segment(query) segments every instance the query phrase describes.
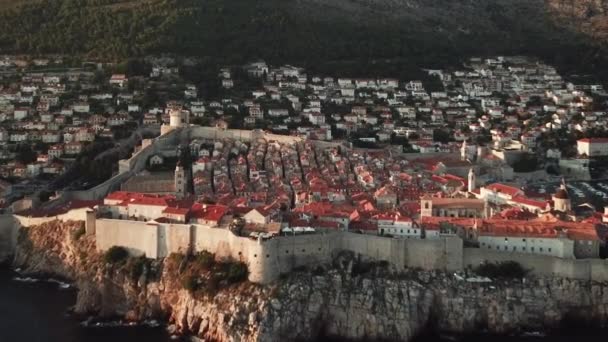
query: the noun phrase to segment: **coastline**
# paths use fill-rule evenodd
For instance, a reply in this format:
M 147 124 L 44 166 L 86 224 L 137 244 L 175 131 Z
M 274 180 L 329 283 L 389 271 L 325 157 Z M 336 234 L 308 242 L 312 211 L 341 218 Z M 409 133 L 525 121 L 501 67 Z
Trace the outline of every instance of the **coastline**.
M 604 327 L 608 326 L 608 283 L 552 277 L 532 277 L 521 280 L 496 280 L 489 283 L 470 282 L 452 273 L 414 269 L 399 270 L 385 263 L 361 259 L 353 252 L 342 252 L 335 255 L 331 263 L 320 268 L 299 270 L 285 275 L 270 285 L 254 284 L 246 281 L 233 284 L 221 283 L 215 288 L 204 287 L 196 291 L 185 289 L 182 275 L 198 262 L 194 257 L 185 264 L 179 256 L 139 263 L 131 258 L 120 264 L 109 264 L 95 248 L 95 237 L 83 235 L 76 240 L 71 233 L 81 227 L 81 222 L 62 222 L 57 221 L 21 229 L 12 267 L 21 268 L 23 276 L 41 275 L 70 280 L 78 290 L 73 312 L 84 317 L 94 316 L 101 320 L 119 318 L 128 322 L 155 320 L 166 323 L 172 333 L 217 341 L 280 341 L 313 340 L 322 333 L 348 339 L 367 339 L 408 341 L 428 330 L 460 335 L 478 331 L 501 335 L 557 329 L 565 317 L 588 317 Z

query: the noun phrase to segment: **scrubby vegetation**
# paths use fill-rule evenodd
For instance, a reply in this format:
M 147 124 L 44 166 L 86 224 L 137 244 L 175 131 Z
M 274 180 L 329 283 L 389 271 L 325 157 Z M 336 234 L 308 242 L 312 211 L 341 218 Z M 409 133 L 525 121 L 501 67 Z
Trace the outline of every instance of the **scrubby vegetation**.
M 84 222 L 83 222 L 79 227 L 74 230 L 71 231 L 71 236 L 73 241 L 78 241 L 86 232 L 86 228 Z
M 131 280 L 136 281 L 139 279 L 146 270 L 150 270 L 151 261 L 144 256 L 129 258 L 128 259 L 125 266 Z
M 204 251 L 192 256 L 185 256 L 181 254 L 174 253 L 169 256 L 170 267 L 179 269 L 179 281 L 182 287 L 195 296 L 200 297 L 208 295 L 213 295 L 219 290 L 246 281 L 249 273 L 247 265 L 242 262 L 221 260 L 217 260 L 214 254 Z
M 474 268 L 474 271 L 477 275 L 494 279 L 522 279 L 528 274 L 528 270 L 525 269 L 522 265 L 517 262 L 513 261 L 503 261 L 505 262 L 489 263 L 484 263 Z
M 114 265 L 118 264 L 122 264 L 126 261 L 129 256 L 129 254 L 127 250 L 123 247 L 119 246 L 113 246 L 106 251 L 104 255 L 104 261 L 107 263 Z
M 422 64 L 428 67 L 460 61 L 464 57 L 472 55 L 505 54 L 534 54 L 564 66 L 575 65 L 591 70 L 605 62 L 603 47 L 565 24 L 573 14 L 569 13 L 557 20 L 542 0 L 480 0 L 464 1 L 442 0 L 416 0 L 405 2 L 386 0 L 369 1 L 351 0 L 320 1 L 316 0 L 204 0 L 19 0 L 0 7 L 0 50 L 4 52 L 62 53 L 74 56 L 120 59 L 147 54 L 165 52 L 199 56 L 229 64 L 259 58 L 275 63 L 286 62 L 303 64 L 334 73 L 388 73 L 398 78 L 412 69 L 407 66 Z

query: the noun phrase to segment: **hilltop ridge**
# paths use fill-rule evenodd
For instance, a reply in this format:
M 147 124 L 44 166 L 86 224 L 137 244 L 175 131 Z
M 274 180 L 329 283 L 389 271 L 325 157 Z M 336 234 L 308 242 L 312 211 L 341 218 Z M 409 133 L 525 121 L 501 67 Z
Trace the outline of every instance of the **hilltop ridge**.
M 128 0 L 23 0 L 16 2 L 0 1 L 0 51 L 11 53 L 55 53 L 80 54 L 95 58 L 122 58 L 151 53 L 174 53 L 222 58 L 237 62 L 254 58 L 262 58 L 272 61 L 308 62 L 347 59 L 402 58 L 441 63 L 473 54 L 507 54 L 524 53 L 553 58 L 557 51 L 566 61 L 574 51 L 590 58 L 599 58 L 597 51 L 605 40 L 608 28 L 605 22 L 607 3 L 603 1 L 539 0 L 411 0 L 407 1 L 385 0 L 281 0 L 234 1 L 211 0 L 148 0 L 135 2 Z

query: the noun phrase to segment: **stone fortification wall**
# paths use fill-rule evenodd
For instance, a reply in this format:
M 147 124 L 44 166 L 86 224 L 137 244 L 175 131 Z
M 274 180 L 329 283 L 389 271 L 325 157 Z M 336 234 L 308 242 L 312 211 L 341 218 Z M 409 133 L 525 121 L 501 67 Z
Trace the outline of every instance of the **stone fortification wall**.
M 127 172 L 117 174 L 108 180 L 92 188 L 87 190 L 67 191 L 63 193 L 62 197 L 66 200 L 87 200 L 85 201 L 98 200 L 104 198 L 107 194 L 113 191 L 120 190 L 120 184 L 125 181 L 130 177 L 133 173 Z
M 536 275 L 549 276 L 555 276 L 574 279 L 598 281 L 608 281 L 608 261 L 599 259 L 564 259 L 555 257 L 539 255 L 515 253 L 490 251 L 474 248 L 465 248 L 463 252 L 463 262 L 465 267 L 474 267 L 484 262 L 491 262 L 516 261 Z
M 104 251 L 113 246 L 124 246 L 133 256 L 145 255 L 151 258 L 162 258 L 174 253 L 208 251 L 214 253 L 218 258 L 242 261 L 248 264 L 250 272 L 249 280 L 253 282 L 266 283 L 276 280 L 281 275 L 301 266 L 313 267 L 320 264 L 331 262 L 335 253 L 341 250 L 350 250 L 363 257 L 388 261 L 399 269 L 411 267 L 434 270 L 458 271 L 484 262 L 517 261 L 535 274 L 593 281 L 608 281 L 608 261 L 597 259 L 564 259 L 548 256 L 490 251 L 476 248 L 463 248 L 462 239 L 455 237 L 428 240 L 387 238 L 377 236 L 338 232 L 334 233 L 279 237 L 264 241 L 234 235 L 229 230 L 201 225 L 175 224 L 105 219 L 95 219 L 87 209 L 76 209 L 62 215 L 51 217 L 34 218 L 11 215 L 0 216 L 0 260 L 11 254 L 14 249 L 19 227 L 36 225 L 55 220 L 68 221 L 85 221 L 95 235 L 98 250 Z
M 341 240 L 340 249 L 345 250 L 349 250 L 364 256 L 378 260 L 383 260 L 388 261 L 395 265 L 398 269 L 409 268 L 421 268 L 427 270 L 437 269 L 450 270 L 461 270 L 463 265 L 462 260 L 462 239 L 455 237 L 449 237 L 438 239 L 426 240 L 389 238 L 377 236 L 354 234 L 342 234 Z
M 102 219 L 98 219 L 96 223 L 96 246 L 99 251 L 104 251 L 114 246 L 122 246 L 129 250 L 130 254 L 134 256 L 138 256 L 145 255 L 150 258 L 159 258 L 158 249 L 159 242 L 158 235 L 158 227 L 153 224 L 148 224 L 144 222 L 120 220 Z
M 160 257 L 164 257 L 174 253 L 180 253 L 185 254 L 191 250 L 191 244 L 193 233 L 193 227 L 185 224 L 158 224 L 158 240 L 157 253 Z
M 320 264 L 331 262 L 335 253 L 341 250 L 350 250 L 363 257 L 391 262 L 397 269 L 410 268 L 421 268 L 427 270 L 459 271 L 471 266 L 476 266 L 484 262 L 517 261 L 534 273 L 540 275 L 550 275 L 568 278 L 599 281 L 608 281 L 608 261 L 596 259 L 576 260 L 537 255 L 488 251 L 475 248 L 463 248 L 462 240 L 457 237 L 447 237 L 433 240 L 399 239 L 348 233 L 336 233 L 280 237 L 264 241 L 236 236 L 226 229 L 214 228 L 202 225 L 170 224 L 149 223 L 137 221 L 98 219 L 96 223 L 97 248 L 103 251 L 115 245 L 126 247 L 133 255 L 145 255 L 151 258 L 161 258 L 173 253 L 199 252 L 204 250 L 216 254 L 217 258 L 243 261 L 249 265 L 251 282 L 266 283 L 276 280 L 281 275 L 301 266 L 313 267 Z
M 18 226 L 30 227 L 28 226 L 43 224 L 52 221 L 57 220 L 65 222 L 68 221 L 87 221 L 87 212 L 91 210 L 88 208 L 80 208 L 78 209 L 73 209 L 63 214 L 58 215 L 54 216 L 36 217 L 30 217 L 26 216 L 14 215 L 14 220 Z
M 65 200 L 98 200 L 104 198 L 109 192 L 120 190 L 120 185 L 131 177 L 144 169 L 147 161 L 150 156 L 157 153 L 171 146 L 176 146 L 179 138 L 179 131 L 173 131 L 165 135 L 154 138 L 152 143 L 135 153 L 129 159 L 119 160 L 119 172 L 111 178 L 100 184 L 88 190 L 68 191 L 64 192 L 62 196 Z
M 259 138 L 263 138 L 269 141 L 272 140 L 284 143 L 291 143 L 301 141 L 302 138 L 292 136 L 267 133 L 261 133 L 260 131 L 250 130 L 245 130 L 229 129 L 225 130 L 213 127 L 191 126 L 182 133 L 187 135 L 189 139 L 209 139 L 213 140 L 228 139 L 232 139 L 244 141 L 250 141 Z
M 378 260 L 388 261 L 393 263 L 399 268 L 403 268 L 407 264 L 406 257 L 406 240 L 359 234 L 352 234 L 343 234 L 339 248 L 343 250 L 349 250 L 361 255 Z
M 266 241 L 262 243 L 263 253 L 261 256 L 261 265 L 269 270 L 265 272 L 275 278 L 284 273 L 288 273 L 295 268 L 303 266 L 312 266 L 326 263 L 331 261 L 333 253 L 340 245 L 342 234 L 321 234 L 317 235 L 289 236 Z

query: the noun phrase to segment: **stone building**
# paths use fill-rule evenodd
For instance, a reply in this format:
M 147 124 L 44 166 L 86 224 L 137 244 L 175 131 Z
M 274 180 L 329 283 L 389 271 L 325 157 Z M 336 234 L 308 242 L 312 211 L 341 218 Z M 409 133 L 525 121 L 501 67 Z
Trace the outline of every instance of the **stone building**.
M 470 217 L 483 218 L 487 217 L 489 208 L 486 201 L 479 199 L 457 198 L 445 198 L 433 197 L 426 195 L 421 198 L 421 217 Z

